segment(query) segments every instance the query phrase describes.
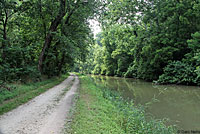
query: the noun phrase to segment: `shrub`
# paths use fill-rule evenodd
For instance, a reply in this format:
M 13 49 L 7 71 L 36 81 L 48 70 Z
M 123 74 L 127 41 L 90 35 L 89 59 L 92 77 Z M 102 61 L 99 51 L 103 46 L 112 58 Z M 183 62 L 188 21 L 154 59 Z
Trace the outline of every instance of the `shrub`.
M 163 73 L 160 77 L 159 75 L 158 83 L 167 84 L 194 84 L 195 82 L 196 77 L 195 68 L 190 65 L 186 63 L 180 62 L 182 61 L 176 61 L 169 63 L 164 69 L 164 75 Z

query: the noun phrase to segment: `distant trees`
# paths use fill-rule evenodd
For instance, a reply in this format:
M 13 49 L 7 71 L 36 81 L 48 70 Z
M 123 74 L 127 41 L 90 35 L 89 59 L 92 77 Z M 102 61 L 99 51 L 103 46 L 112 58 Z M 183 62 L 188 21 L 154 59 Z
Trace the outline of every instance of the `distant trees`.
M 105 11 L 102 17 L 101 22 L 103 30 L 101 40 L 102 46 L 97 47 L 103 56 L 98 56 L 97 49 L 94 53 L 95 67 L 90 71 L 96 74 L 114 75 L 118 76 L 135 77 L 151 81 L 157 80 L 161 83 L 190 84 L 198 84 L 199 78 L 199 57 L 200 45 L 199 36 L 200 26 L 198 22 L 200 21 L 200 0 L 147 0 L 143 1 L 139 0 L 132 1 L 128 0 L 118 1 L 120 0 L 107 0 Z

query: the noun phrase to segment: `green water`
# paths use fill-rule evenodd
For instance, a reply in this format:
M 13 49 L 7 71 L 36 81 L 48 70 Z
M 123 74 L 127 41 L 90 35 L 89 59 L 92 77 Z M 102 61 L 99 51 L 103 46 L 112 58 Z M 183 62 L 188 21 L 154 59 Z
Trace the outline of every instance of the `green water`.
M 152 116 L 156 119 L 160 119 L 167 118 L 171 120 L 166 123 L 166 124 L 173 125 L 177 125 L 178 129 L 185 130 L 196 130 L 200 131 L 200 88 L 195 86 L 188 86 L 166 85 L 156 85 L 150 82 L 147 82 L 140 80 L 129 78 L 108 77 L 106 76 L 91 76 L 96 83 L 100 83 L 103 84 L 113 90 L 116 90 L 120 92 L 124 98 L 128 98 L 133 99 L 135 104 L 137 105 L 141 104 L 144 105 L 148 105 L 148 108 L 146 108 L 145 112 Z

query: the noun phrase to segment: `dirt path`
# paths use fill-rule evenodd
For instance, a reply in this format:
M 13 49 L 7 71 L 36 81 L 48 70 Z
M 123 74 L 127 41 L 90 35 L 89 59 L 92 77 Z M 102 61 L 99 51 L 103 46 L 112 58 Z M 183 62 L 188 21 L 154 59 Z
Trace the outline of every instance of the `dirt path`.
M 0 117 L 0 134 L 59 134 L 64 126 L 68 111 L 69 111 L 73 103 L 72 100 L 76 93 L 76 91 L 79 85 L 79 81 L 77 76 L 71 75 L 64 81 L 60 84 L 52 88 L 46 92 L 38 96 L 32 100 L 25 104 L 20 106 L 17 108 L 1 116 Z M 59 100 L 58 100 L 62 95 L 65 89 L 71 85 L 71 81 L 73 84 L 69 91 L 67 91 L 65 95 Z

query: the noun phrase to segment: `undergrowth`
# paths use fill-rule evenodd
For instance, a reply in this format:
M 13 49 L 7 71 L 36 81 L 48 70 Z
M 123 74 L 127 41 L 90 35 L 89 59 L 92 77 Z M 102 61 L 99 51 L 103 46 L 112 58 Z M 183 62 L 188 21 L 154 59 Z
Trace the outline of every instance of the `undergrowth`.
M 145 117 L 145 112 L 143 107 L 138 107 L 133 104 L 133 102 L 127 101 L 122 98 L 118 92 L 114 92 L 99 85 L 95 85 L 88 77 L 84 76 L 80 76 L 81 87 L 80 88 L 80 95 L 76 107 L 71 126 L 70 132 L 67 133 L 76 134 L 175 134 L 175 129 L 171 126 L 165 126 L 163 120 L 158 120 L 152 119 L 147 121 Z

